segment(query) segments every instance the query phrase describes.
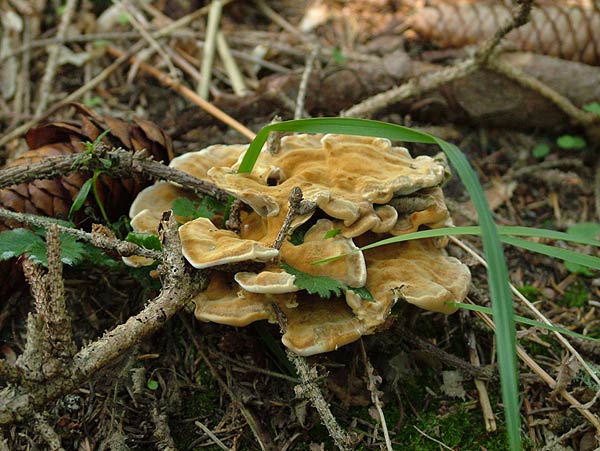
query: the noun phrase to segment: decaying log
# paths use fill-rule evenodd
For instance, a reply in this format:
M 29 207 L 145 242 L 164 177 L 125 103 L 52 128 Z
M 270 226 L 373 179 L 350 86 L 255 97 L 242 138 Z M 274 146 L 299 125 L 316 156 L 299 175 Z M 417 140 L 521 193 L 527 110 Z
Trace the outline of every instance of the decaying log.
M 455 122 L 516 129 L 535 128 L 557 131 L 570 126 L 567 116 L 551 102 L 539 94 L 489 70 L 479 70 L 469 76 L 451 83 L 420 98 L 412 98 L 394 106 L 394 111 L 403 114 L 408 114 L 422 121 L 437 123 Z M 350 63 L 345 66 L 314 73 L 311 77 L 308 92 L 315 93 L 306 99 L 305 110 L 312 116 L 333 116 L 368 97 L 426 73 L 443 68 L 443 66 L 412 60 L 405 53 L 398 51 L 383 58 L 374 57 L 370 63 Z M 600 99 L 600 67 L 531 53 L 508 52 L 498 57 L 527 74 L 536 77 L 579 107 Z M 279 114 L 285 119 L 291 118 L 292 112 L 284 99 L 295 99 L 300 80 L 300 74 L 278 74 L 264 78 L 256 92 L 245 97 L 222 96 L 214 101 L 215 105 L 244 122 L 251 122 L 257 117 Z M 213 118 L 194 109 L 194 117 L 188 127 L 204 126 L 215 123 Z

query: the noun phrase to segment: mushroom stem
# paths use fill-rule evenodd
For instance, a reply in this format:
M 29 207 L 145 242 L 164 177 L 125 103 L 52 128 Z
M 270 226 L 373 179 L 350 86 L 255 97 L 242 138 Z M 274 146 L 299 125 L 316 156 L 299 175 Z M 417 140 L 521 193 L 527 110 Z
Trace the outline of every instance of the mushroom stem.
M 291 189 L 289 196 L 289 208 L 280 230 L 272 246 L 275 249 L 279 250 L 283 243 L 283 241 L 287 235 L 293 221 L 297 216 L 306 214 L 312 211 L 316 208 L 316 203 L 309 201 L 303 201 L 303 194 L 301 188 L 296 186 Z

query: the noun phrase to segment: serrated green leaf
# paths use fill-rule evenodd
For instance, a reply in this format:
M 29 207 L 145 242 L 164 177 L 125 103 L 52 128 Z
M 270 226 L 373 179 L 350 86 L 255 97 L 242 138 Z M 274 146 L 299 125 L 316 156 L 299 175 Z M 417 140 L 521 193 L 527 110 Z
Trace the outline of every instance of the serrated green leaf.
M 71 220 L 75 213 L 81 209 L 88 196 L 94 180 L 90 178 L 83 184 L 72 205 L 69 212 L 69 217 Z
M 61 251 L 61 260 L 64 264 L 72 266 L 77 264 L 81 262 L 84 258 L 84 244 L 80 242 L 72 235 L 60 234 L 61 243 L 60 247 Z
M 155 235 L 143 233 L 129 232 L 126 238 L 126 241 L 133 243 L 144 248 L 158 251 L 162 250 L 162 245 L 159 238 Z
M 343 290 L 347 288 L 346 285 L 334 279 L 323 276 L 316 276 L 308 274 L 294 268 L 282 261 L 280 266 L 287 272 L 295 276 L 294 284 L 298 287 L 305 290 L 311 294 L 317 294 L 322 298 L 326 299 L 335 296 L 341 296 Z
M 532 156 L 539 159 L 543 158 L 546 156 L 550 153 L 550 148 L 548 144 L 544 143 L 539 143 L 533 148 L 532 152 Z
M 350 287 L 345 284 L 330 277 L 313 275 L 304 272 L 292 267 L 283 261 L 279 264 L 286 272 L 295 276 L 294 284 L 298 287 L 305 290 L 311 294 L 317 294 L 322 298 L 326 299 L 333 296 L 340 297 L 344 290 L 352 290 L 363 299 L 374 302 L 374 298 L 366 287 L 358 288 Z
M 339 229 L 332 229 L 328 231 L 327 231 L 324 236 L 324 239 L 327 239 L 332 238 L 338 235 L 342 231 Z
M 193 217 L 196 211 L 196 205 L 190 200 L 186 198 L 177 198 L 173 203 L 171 208 L 173 212 L 176 216 L 185 217 L 183 218 Z
M 22 255 L 26 252 L 37 242 L 45 243 L 40 237 L 30 230 L 20 228 L 6 231 L 0 233 L 0 260 L 5 260 Z
M 557 140 L 557 145 L 562 148 L 568 150 L 579 150 L 585 148 L 587 144 L 585 140 L 582 137 L 570 135 L 562 135 Z
M 76 237 L 64 234 L 60 234 L 61 245 L 60 243 L 61 259 L 62 263 L 71 266 L 78 264 L 84 259 L 84 249 L 83 244 L 77 241 Z M 48 265 L 47 254 L 47 247 L 46 242 L 40 239 L 32 244 L 27 251 L 28 258 L 34 262 L 46 266 Z

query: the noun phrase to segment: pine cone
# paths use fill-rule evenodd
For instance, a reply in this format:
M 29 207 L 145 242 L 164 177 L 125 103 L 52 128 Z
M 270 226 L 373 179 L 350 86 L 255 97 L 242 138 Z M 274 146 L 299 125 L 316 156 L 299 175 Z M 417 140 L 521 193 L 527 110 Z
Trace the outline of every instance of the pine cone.
M 594 1 L 590 6 L 557 4 L 533 8 L 529 22 L 523 26 L 510 32 L 506 38 L 515 44 L 519 49 L 594 65 L 600 65 L 600 2 Z M 409 19 L 412 29 L 424 38 L 431 40 L 441 47 L 455 48 L 475 44 L 491 36 L 511 19 L 511 8 L 505 4 L 487 4 L 483 3 L 465 4 L 442 4 L 431 7 L 427 7 L 422 9 Z
M 92 142 L 107 129 L 111 130 L 103 140 L 105 144 L 133 151 L 144 149 L 156 160 L 168 162 L 173 155 L 171 139 L 153 122 L 135 118 L 135 124 L 129 124 L 119 119 L 102 116 L 80 104 L 75 104 L 81 122 L 80 126 L 64 122 L 55 122 L 31 129 L 25 137 L 30 150 L 5 166 L 10 167 L 38 162 L 49 156 L 74 154 L 84 151 L 86 147 L 84 141 Z M 66 220 L 72 204 L 84 183 L 90 178 L 90 174 L 77 172 L 57 179 L 38 180 L 13 186 L 0 190 L 0 206 L 13 211 L 43 215 Z M 140 190 L 148 184 L 139 177 L 115 179 L 103 174 L 97 181 L 97 191 L 110 220 L 115 220 L 127 212 L 132 201 Z M 82 210 L 75 217 L 75 223 L 85 226 L 92 222 Z M 98 218 L 100 210 L 90 195 L 86 205 L 91 207 Z M 5 223 L 3 228 L 21 225 Z

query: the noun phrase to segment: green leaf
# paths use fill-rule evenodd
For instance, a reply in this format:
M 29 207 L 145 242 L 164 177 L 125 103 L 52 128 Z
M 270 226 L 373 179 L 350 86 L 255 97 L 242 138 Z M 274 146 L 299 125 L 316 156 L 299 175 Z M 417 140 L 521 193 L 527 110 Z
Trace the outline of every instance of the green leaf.
M 129 232 L 125 240 L 132 243 L 144 248 L 158 251 L 162 250 L 162 245 L 159 238 L 156 235 L 144 233 Z
M 550 325 L 518 315 L 514 315 L 515 321 L 521 323 L 559 333 L 565 335 L 590 341 L 596 342 L 600 342 L 600 338 L 595 338 L 577 333 L 565 328 Z M 493 315 L 491 308 L 478 305 L 451 302 L 447 302 L 448 305 L 459 308 L 472 311 L 476 311 L 488 314 Z
M 61 246 L 60 245 L 61 253 L 61 260 L 65 265 L 73 266 L 78 264 L 84 260 L 85 256 L 85 248 L 84 243 L 77 241 L 77 238 L 75 236 L 64 234 L 60 234 Z
M 35 243 L 39 242 L 44 243 L 40 237 L 30 230 L 20 228 L 11 230 L 0 232 L 0 260 L 6 260 L 11 258 L 20 256 L 29 250 Z
M 282 261 L 280 266 L 287 272 L 295 276 L 294 284 L 298 287 L 305 290 L 311 294 L 317 294 L 322 298 L 326 299 L 334 296 L 338 297 L 342 295 L 342 290 L 346 289 L 346 285 L 334 279 L 324 276 L 316 276 L 308 274 L 294 268 Z
M 70 266 L 74 266 L 82 261 L 84 257 L 84 248 L 83 244 L 77 241 L 76 237 L 65 234 L 60 234 L 61 245 L 60 243 L 61 259 L 62 263 Z M 34 262 L 46 266 L 48 265 L 47 254 L 47 247 L 45 241 L 39 240 L 32 244 L 27 253 L 29 258 Z
M 570 135 L 563 135 L 557 139 L 557 145 L 562 148 L 568 150 L 579 150 L 585 148 L 587 144 L 585 140 L 582 137 Z
M 318 276 L 309 274 L 301 271 L 293 267 L 282 261 L 280 265 L 286 272 L 295 276 L 294 284 L 298 287 L 305 290 L 311 294 L 317 294 L 322 298 L 327 299 L 333 296 L 337 297 L 342 296 L 344 290 L 352 290 L 362 298 L 369 301 L 374 302 L 374 299 L 368 289 L 364 288 L 356 288 L 350 287 L 343 283 L 327 276 Z
M 600 115 L 600 103 L 596 102 L 592 102 L 583 106 L 582 108 L 584 111 L 598 115 Z
M 341 230 L 339 229 L 332 229 L 328 231 L 327 231 L 325 235 L 324 234 L 324 239 L 327 239 L 332 238 L 336 236 L 341 233 Z
M 550 148 L 548 144 L 544 143 L 539 143 L 533 148 L 532 152 L 532 156 L 539 159 L 543 158 L 546 156 L 550 153 Z
M 196 206 L 190 199 L 184 198 L 177 198 L 173 203 L 171 208 L 174 214 L 177 216 L 188 218 L 189 217 L 193 217 L 196 211 Z
M 94 180 L 90 178 L 83 184 L 72 205 L 69 212 L 69 218 L 72 219 L 74 214 L 81 209 L 88 196 Z
M 159 384 L 158 381 L 151 379 L 150 378 L 147 382 L 147 388 L 154 391 L 158 389 L 159 388 Z
M 356 288 L 352 287 L 347 287 L 352 291 L 353 291 L 359 296 L 363 299 L 364 299 L 371 302 L 375 302 L 375 300 L 369 290 L 365 287 Z
M 221 212 L 225 209 L 224 205 L 214 198 L 210 196 L 204 196 L 200 202 L 193 202 L 192 200 L 185 198 L 178 198 L 173 202 L 172 209 L 175 215 L 190 220 L 196 219 L 202 217 L 211 219 L 217 212 Z

